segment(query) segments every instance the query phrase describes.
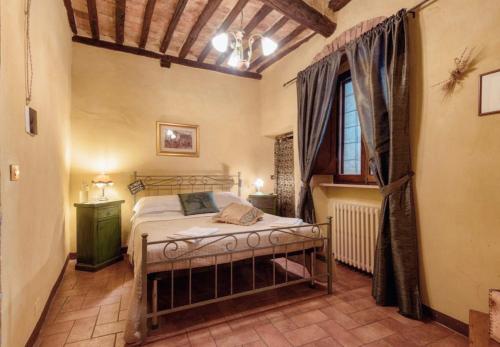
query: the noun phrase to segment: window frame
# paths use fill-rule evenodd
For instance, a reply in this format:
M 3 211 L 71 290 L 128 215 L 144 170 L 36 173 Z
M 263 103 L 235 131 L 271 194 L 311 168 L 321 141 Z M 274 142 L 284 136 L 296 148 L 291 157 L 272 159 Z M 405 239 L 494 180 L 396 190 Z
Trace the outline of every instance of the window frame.
M 344 132 L 345 108 L 344 101 L 345 85 L 352 80 L 350 70 L 347 64 L 346 64 L 339 75 L 337 81 L 336 100 L 333 111 L 334 113 L 333 121 L 335 122 L 334 133 L 333 135 L 336 146 L 335 155 L 336 166 L 335 164 L 334 183 L 343 184 L 373 185 L 377 183 L 374 176 L 370 175 L 369 162 L 366 150 L 365 142 L 362 133 L 361 136 L 361 172 L 359 175 L 345 174 L 340 174 L 343 170 L 343 162 L 344 145 L 343 140 Z

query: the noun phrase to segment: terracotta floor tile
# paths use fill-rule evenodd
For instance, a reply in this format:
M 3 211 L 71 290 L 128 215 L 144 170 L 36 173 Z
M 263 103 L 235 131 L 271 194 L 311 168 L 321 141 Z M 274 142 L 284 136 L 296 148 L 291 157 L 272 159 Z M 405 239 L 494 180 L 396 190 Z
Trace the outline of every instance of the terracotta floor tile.
M 109 324 L 96 325 L 92 336 L 97 337 L 110 334 L 122 332 L 124 331 L 126 321 L 119 321 L 121 322 L 107 323 Z
M 329 337 L 304 345 L 302 346 L 304 347 L 343 347 L 343 346 L 332 338 L 330 337 Z
M 188 338 L 186 334 L 182 334 L 177 336 L 172 337 L 159 341 L 149 344 L 146 345 L 149 347 L 189 347 L 190 345 Z
M 363 345 L 363 347 L 394 347 L 394 345 L 393 345 L 388 342 L 384 340 L 380 340 L 367 344 Z
M 357 311 L 359 310 L 347 302 L 342 301 L 340 302 L 334 303 L 332 306 L 342 312 L 347 314 L 352 313 Z
M 297 329 L 298 327 L 293 321 L 287 318 L 285 318 L 285 319 L 277 321 L 272 322 L 273 325 L 282 333 L 292 330 Z
M 77 295 L 79 296 L 74 296 L 68 297 L 61 309 L 61 312 L 66 312 L 78 310 L 80 309 L 86 297 L 85 295 Z
M 409 340 L 408 340 L 404 337 L 398 334 L 395 334 L 390 336 L 383 339 L 383 341 L 394 347 L 414 347 L 418 346 L 418 345 Z
M 126 345 L 126 343 L 124 339 L 124 333 L 122 332 L 123 333 L 119 333 L 116 335 L 115 346 L 116 347 L 125 347 Z
M 302 327 L 323 321 L 327 320 L 329 318 L 323 312 L 317 309 L 315 310 L 310 311 L 291 317 L 291 319 L 298 327 Z
M 294 346 L 299 346 L 319 340 L 320 340 L 328 336 L 328 334 L 316 324 L 305 327 L 289 331 L 283 334 L 290 343 Z
M 351 333 L 355 335 L 361 341 L 366 344 L 374 341 L 382 339 L 391 335 L 395 333 L 394 331 L 377 322 L 351 330 Z
M 265 343 L 260 340 L 258 341 L 256 341 L 248 343 L 242 345 L 242 347 L 268 347 Z
M 110 323 L 118 321 L 119 311 L 103 311 L 101 306 L 101 310 L 99 313 L 97 320 L 97 324 L 101 324 Z
M 69 333 L 65 332 L 66 333 L 61 333 L 50 335 L 43 337 L 40 338 L 39 346 L 42 347 L 57 347 L 64 346 L 65 343 Z
M 283 312 L 279 311 L 270 311 L 265 314 L 265 317 L 269 319 L 269 321 L 274 322 L 281 320 L 286 319 L 286 317 Z
M 68 338 L 67 342 L 74 342 L 92 338 L 92 335 L 96 321 L 96 317 L 87 318 L 76 320 L 72 328 Z
M 426 345 L 433 342 L 443 339 L 449 336 L 454 333 L 452 331 L 436 323 L 431 323 L 413 327 L 411 327 L 401 332 L 402 336 L 418 345 Z
M 217 347 L 231 347 L 240 346 L 244 344 L 261 340 L 258 335 L 254 329 L 243 329 L 245 330 L 240 330 L 232 332 L 226 336 L 220 336 L 215 338 Z
M 192 347 L 214 347 L 216 346 L 215 341 L 212 336 L 208 328 L 195 331 L 191 332 L 188 333 L 188 338 L 190 343 Z
M 66 321 L 64 322 L 54 323 L 46 325 L 43 326 L 40 332 L 40 336 L 46 336 L 55 334 L 60 333 L 66 333 L 70 331 L 73 326 L 74 322 L 75 321 Z
M 362 342 L 354 335 L 350 332 L 345 329 L 339 324 L 332 320 L 328 320 L 317 324 L 325 331 L 335 340 L 341 344 L 346 347 L 357 347 L 362 345 Z
M 215 338 L 226 335 L 230 334 L 233 331 L 227 323 L 220 323 L 209 328 L 211 335 Z
M 94 307 L 94 308 L 78 310 L 77 311 L 65 312 L 60 312 L 56 318 L 56 322 L 60 322 L 64 321 L 75 320 L 97 316 L 99 312 L 99 307 Z
M 351 318 L 351 317 L 346 314 L 345 314 L 334 307 L 329 307 L 321 309 L 322 312 L 332 320 L 336 322 L 344 328 L 348 330 L 351 329 L 361 326 L 362 325 Z
M 116 337 L 113 333 L 113 335 L 109 335 L 91 339 L 89 340 L 81 341 L 68 344 L 64 345 L 67 347 L 114 347 L 115 345 L 115 341 Z
M 452 335 L 447 337 L 441 340 L 428 344 L 427 346 L 432 347 L 468 347 L 469 345 L 467 337 L 461 335 L 455 334 Z
M 273 325 L 271 323 L 264 325 L 255 328 L 255 329 L 260 337 L 268 346 L 279 347 L 287 347 L 291 346 L 291 345 L 279 330 Z
M 119 317 L 118 319 L 119 321 L 127 319 L 129 310 L 122 310 L 120 311 L 119 312 Z
M 388 316 L 385 312 L 381 311 L 376 307 L 374 307 L 364 310 L 363 310 L 349 314 L 350 317 L 355 321 L 362 325 L 364 325 L 372 323 L 388 318 Z

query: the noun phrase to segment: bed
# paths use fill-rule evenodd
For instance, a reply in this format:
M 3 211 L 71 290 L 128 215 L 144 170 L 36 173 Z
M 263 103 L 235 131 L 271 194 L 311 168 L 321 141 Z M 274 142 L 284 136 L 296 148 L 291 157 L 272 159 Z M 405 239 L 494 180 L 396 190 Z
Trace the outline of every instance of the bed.
M 141 193 L 142 199 L 137 195 L 128 247 L 128 256 L 134 267 L 133 293 L 131 299 L 125 333 L 125 340 L 130 343 L 144 340 L 150 327 L 157 327 L 159 316 L 187 309 L 303 282 L 313 283 L 317 279 L 326 278 L 328 293 L 332 292 L 331 259 L 326 259 L 326 273 L 315 273 L 314 263 L 318 252 L 324 249 L 327 256 L 331 254 L 331 218 L 325 223 L 307 224 L 266 214 L 256 224 L 245 226 L 212 222 L 213 213 L 185 216 L 179 210 L 173 201 L 176 193 L 207 191 L 213 191 L 218 207 L 222 208 L 231 202 L 246 203 L 241 197 L 241 175 L 228 175 L 148 176 L 135 174 L 135 181 L 140 182 L 144 189 Z M 272 262 L 273 270 L 272 283 L 263 287 L 256 286 L 256 260 L 264 257 L 273 260 L 284 257 L 286 266 L 291 255 L 301 257 L 305 269 L 310 269 L 300 278 L 289 279 L 287 275 L 284 282 L 277 283 L 276 278 L 276 262 Z M 191 296 L 193 270 L 210 268 L 215 277 L 212 297 L 206 300 L 194 302 Z M 236 279 L 233 275 L 233 265 L 241 260 L 251 263 L 251 287 L 244 291 L 233 290 Z M 174 274 L 182 271 L 187 273 L 188 302 L 178 306 L 174 299 L 175 278 Z M 169 274 L 171 301 L 168 308 L 158 309 L 158 282 L 164 274 Z M 183 231 L 193 227 L 200 228 L 217 228 L 213 233 L 194 237 L 179 236 Z M 224 292 L 218 287 L 218 276 L 222 265 L 229 269 L 228 291 Z

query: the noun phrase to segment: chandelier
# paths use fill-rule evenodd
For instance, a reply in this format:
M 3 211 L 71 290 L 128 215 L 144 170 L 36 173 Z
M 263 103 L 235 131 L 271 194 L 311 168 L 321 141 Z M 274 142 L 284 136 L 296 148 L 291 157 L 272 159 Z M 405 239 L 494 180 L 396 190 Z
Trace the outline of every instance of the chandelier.
M 245 33 L 243 29 L 240 29 L 233 32 L 224 32 L 219 34 L 212 38 L 212 46 L 218 51 L 222 53 L 226 52 L 229 46 L 232 50 L 232 51 L 228 61 L 228 65 L 234 68 L 243 69 L 249 69 L 252 57 L 253 45 L 256 40 L 260 38 L 262 53 L 264 56 L 268 56 L 275 52 L 278 46 L 278 44 L 271 39 L 260 34 L 254 34 L 249 37 L 247 55 L 245 58 L 245 52 L 244 41 Z

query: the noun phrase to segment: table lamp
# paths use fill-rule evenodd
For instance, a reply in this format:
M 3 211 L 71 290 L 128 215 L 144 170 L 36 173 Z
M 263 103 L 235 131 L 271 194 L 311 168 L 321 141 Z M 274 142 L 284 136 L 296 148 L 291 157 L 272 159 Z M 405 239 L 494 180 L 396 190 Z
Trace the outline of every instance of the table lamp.
M 99 175 L 98 175 L 93 179 L 92 183 L 98 187 L 102 191 L 101 195 L 98 200 L 101 201 L 107 201 L 108 199 L 105 194 L 105 187 L 113 185 L 113 181 L 111 180 L 110 176 L 104 173 Z
M 256 189 L 256 194 L 263 194 L 261 190 L 263 188 L 264 182 L 262 179 L 259 178 L 255 180 L 254 185 Z

